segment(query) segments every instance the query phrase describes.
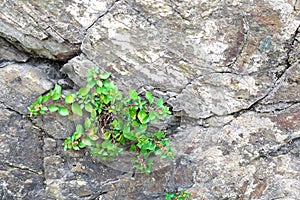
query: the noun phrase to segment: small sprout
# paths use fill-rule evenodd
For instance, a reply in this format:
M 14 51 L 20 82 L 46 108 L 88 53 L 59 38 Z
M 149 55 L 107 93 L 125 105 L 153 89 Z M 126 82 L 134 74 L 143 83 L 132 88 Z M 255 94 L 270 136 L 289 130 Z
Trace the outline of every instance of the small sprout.
M 187 192 L 184 190 L 182 190 L 181 193 L 166 193 L 165 195 L 165 199 L 168 200 L 188 200 L 191 195 L 191 194 Z

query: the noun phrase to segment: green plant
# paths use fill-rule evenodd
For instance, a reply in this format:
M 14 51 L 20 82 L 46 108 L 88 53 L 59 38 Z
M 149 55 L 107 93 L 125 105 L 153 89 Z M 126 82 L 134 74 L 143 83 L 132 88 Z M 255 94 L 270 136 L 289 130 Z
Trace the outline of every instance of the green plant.
M 165 199 L 168 200 L 188 200 L 191 195 L 191 194 L 187 192 L 184 190 L 182 190 L 181 193 L 166 193 L 165 195 Z
M 89 148 L 93 156 L 97 156 L 105 160 L 111 159 L 120 153 L 125 149 L 136 153 L 134 160 L 136 168 L 145 173 L 150 173 L 153 160 L 151 155 L 159 155 L 163 158 L 173 158 L 174 156 L 169 144 L 169 140 L 165 138 L 166 135 L 160 130 L 153 132 L 149 131 L 149 124 L 170 116 L 170 112 L 168 107 L 164 105 L 162 98 L 156 99 L 151 92 L 145 92 L 143 96 L 139 95 L 136 90 L 129 90 L 129 95 L 124 97 L 113 82 L 108 80 L 110 76 L 109 72 L 99 73 L 99 67 L 95 67 L 86 72 L 87 82 L 85 87 L 81 88 L 74 94 L 62 95 L 62 88 L 58 85 L 46 95 L 38 97 L 36 102 L 27 108 L 32 116 L 36 117 L 40 114 L 45 114 L 48 112 L 57 112 L 62 116 L 68 116 L 70 113 L 81 116 L 87 116 L 82 124 L 77 124 L 75 132 L 70 136 L 66 138 L 63 145 L 65 150 L 71 149 L 75 150 L 79 150 L 83 148 Z

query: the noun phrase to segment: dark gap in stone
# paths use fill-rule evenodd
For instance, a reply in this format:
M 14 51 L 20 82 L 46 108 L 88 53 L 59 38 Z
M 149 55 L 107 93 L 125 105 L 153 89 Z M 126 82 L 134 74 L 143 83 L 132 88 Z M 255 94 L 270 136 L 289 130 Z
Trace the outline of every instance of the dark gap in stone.
M 172 135 L 178 132 L 178 130 L 177 130 L 181 125 L 182 118 L 181 115 L 177 115 L 176 112 L 173 111 L 173 106 L 169 105 L 171 104 L 165 103 L 164 102 L 165 106 L 168 106 L 171 113 L 171 116 L 169 120 L 165 129 L 166 130 L 166 134 L 168 135 Z
M 63 89 L 73 89 L 74 87 L 74 83 L 68 76 L 68 75 L 60 71 L 64 64 L 68 63 L 64 61 L 57 61 L 49 59 L 43 58 L 35 58 L 31 57 L 26 63 L 34 67 L 36 67 L 43 71 L 48 77 L 51 81 L 62 86 Z

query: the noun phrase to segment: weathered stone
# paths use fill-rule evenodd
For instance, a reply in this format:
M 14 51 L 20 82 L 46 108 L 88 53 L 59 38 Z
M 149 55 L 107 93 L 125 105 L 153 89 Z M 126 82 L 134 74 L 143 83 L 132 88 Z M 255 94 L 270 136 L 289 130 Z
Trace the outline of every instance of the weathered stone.
M 294 120 L 295 125 L 286 130 L 286 125 L 281 122 L 275 121 L 275 119 L 283 119 L 288 120 L 297 118 L 300 106 L 296 106 L 293 110 L 292 108 L 275 113 L 264 113 L 260 114 L 253 112 L 246 113 L 234 119 L 229 123 L 221 128 L 212 127 L 208 128 L 196 127 L 189 127 L 183 132 L 177 135 L 183 144 L 175 146 L 180 150 L 177 154 L 188 154 L 191 160 L 196 161 L 197 171 L 194 175 L 195 187 L 199 191 L 197 194 L 198 199 L 204 198 L 213 199 L 259 199 L 264 198 L 269 199 L 283 196 L 288 199 L 295 199 L 299 193 L 296 188 L 292 188 L 281 184 L 280 180 L 287 179 L 293 184 L 298 182 L 299 167 L 297 167 L 299 153 L 299 132 L 300 128 L 298 120 Z M 277 187 L 282 190 L 272 193 Z M 268 188 L 269 186 L 274 189 Z
M 46 3 L 36 1 L 6 0 L 0 6 L 0 90 L 0 155 L 2 161 L 0 167 L 0 199 L 165 199 L 165 192 L 177 192 L 183 189 L 193 194 L 193 199 L 295 199 L 300 197 L 299 188 L 300 102 L 299 69 L 300 35 L 299 0 L 244 0 L 222 1 L 210 0 L 194 1 L 140 0 L 100 1 L 50 1 Z M 47 61 L 27 59 L 35 56 L 67 61 L 61 69 L 75 84 L 75 88 L 84 86 L 86 70 L 96 65 L 103 71 L 109 71 L 120 89 L 126 93 L 130 87 L 140 91 L 149 90 L 157 97 L 163 97 L 173 112 L 171 119 L 156 125 L 167 129 L 175 154 L 175 160 L 155 162 L 153 172 L 147 175 L 134 171 L 130 153 L 126 152 L 112 161 L 104 161 L 88 156 L 88 151 L 63 151 L 63 139 L 74 131 L 74 125 L 83 119 L 70 117 L 66 118 L 53 114 L 36 119 L 22 118 L 27 112 L 26 107 L 41 94 L 46 92 L 59 82 L 71 92 L 74 86 L 58 72 L 60 64 Z M 26 63 L 18 64 L 13 61 Z
M 22 167 L 30 169 L 33 171 L 36 171 L 36 173 L 41 172 L 41 160 L 42 152 L 41 147 L 42 143 L 38 135 L 38 130 L 36 130 L 28 120 L 22 119 L 22 117 L 19 113 L 11 111 L 5 107 L 1 103 L 1 117 L 0 121 L 1 125 L 1 154 L 0 154 L 2 162 Z M 26 150 L 23 145 L 26 145 Z
M 1 176 L 0 183 L 0 195 L 1 199 L 45 199 L 44 180 L 42 176 L 29 171 L 25 169 L 21 169 L 9 166 L 8 167 L 4 166 L 1 163 L 0 176 Z
M 0 103 L 0 157 L 0 195 L 1 199 L 31 199 L 35 198 L 42 199 L 45 197 L 45 193 L 43 183 L 44 179 L 43 174 L 42 159 L 42 142 L 39 136 L 39 131 L 33 127 L 29 120 L 23 119 L 20 114 L 9 109 Z
M 26 62 L 29 58 L 29 56 L 21 51 L 17 49 L 10 44 L 2 38 L 0 36 L 0 68 L 4 66 L 4 62 L 7 61 L 11 61 Z
M 27 64 L 11 64 L 6 66 L 0 70 L 0 89 L 1 91 L 0 96 L 1 102 L 20 113 L 24 114 L 28 112 L 26 106 L 30 104 L 39 95 L 49 90 L 53 87 L 53 83 L 47 80 L 47 75 L 39 69 Z
M 109 10 L 109 9 L 114 2 L 109 0 L 100 2 L 96 1 L 88 1 L 82 0 L 78 1 L 66 2 L 62 0 L 58 1 L 51 1 L 46 3 L 42 1 L 20 1 L 6 0 L 1 4 L 0 23 L 0 35 L 5 38 L 6 38 L 12 43 L 22 48 L 27 52 L 36 54 L 36 55 L 52 59 L 62 60 L 66 60 L 80 52 L 79 45 L 81 43 L 85 33 L 94 22 Z
M 46 184 L 46 195 L 47 199 L 91 199 L 95 198 L 97 194 L 101 191 L 103 186 L 112 180 L 116 180 L 122 173 L 103 166 L 102 167 L 100 163 L 94 162 L 88 157 L 84 157 L 82 153 L 79 159 L 70 155 L 64 159 L 60 156 L 50 156 L 45 158 L 44 161 Z

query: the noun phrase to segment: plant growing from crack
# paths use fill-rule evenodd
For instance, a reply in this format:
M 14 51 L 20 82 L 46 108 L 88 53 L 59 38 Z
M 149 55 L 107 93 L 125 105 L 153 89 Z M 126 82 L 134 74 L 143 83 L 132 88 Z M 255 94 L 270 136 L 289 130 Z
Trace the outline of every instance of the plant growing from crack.
M 191 194 L 187 192 L 184 190 L 182 190 L 181 193 L 166 193 L 165 195 L 165 199 L 168 200 L 188 200 L 191 195 Z
M 43 96 L 39 96 L 36 101 L 27 108 L 33 117 L 40 115 L 56 112 L 62 116 L 67 116 L 71 114 L 82 116 L 88 114 L 83 124 L 77 124 L 75 132 L 64 140 L 64 150 L 72 149 L 77 150 L 84 148 L 88 148 L 93 156 L 97 156 L 104 160 L 112 159 L 126 149 L 136 153 L 136 157 L 133 159 L 135 163 L 135 167 L 144 173 L 150 173 L 153 161 L 152 155 L 160 155 L 162 159 L 167 157 L 172 159 L 174 155 L 169 145 L 169 140 L 165 138 L 166 135 L 160 130 L 153 132 L 149 132 L 149 124 L 162 119 L 170 117 L 169 107 L 165 106 L 162 98 L 156 99 L 151 92 L 145 92 L 143 96 L 139 95 L 136 90 L 129 90 L 129 96 L 123 97 L 121 93 L 113 82 L 108 80 L 110 76 L 109 72 L 99 73 L 99 67 L 95 67 L 86 72 L 87 82 L 85 87 L 81 88 L 74 94 L 62 95 L 62 87 L 57 85 L 47 94 Z

